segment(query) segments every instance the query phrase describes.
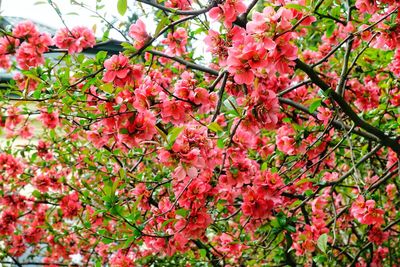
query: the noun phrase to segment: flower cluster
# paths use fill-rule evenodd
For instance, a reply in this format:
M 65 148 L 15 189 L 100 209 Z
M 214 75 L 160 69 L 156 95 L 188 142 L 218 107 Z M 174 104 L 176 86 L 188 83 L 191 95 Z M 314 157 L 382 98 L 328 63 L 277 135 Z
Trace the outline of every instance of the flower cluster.
M 93 31 L 86 27 L 82 26 L 77 26 L 71 29 L 65 28 L 60 29 L 56 34 L 53 39 L 56 46 L 62 49 L 68 49 L 68 54 L 72 54 L 81 52 L 84 48 L 92 47 L 96 44 L 96 40 Z
M 123 87 L 126 85 L 130 85 L 139 84 L 142 74 L 140 66 L 136 66 L 129 63 L 129 59 L 124 55 L 120 54 L 121 55 L 114 55 L 103 63 L 106 71 L 103 78 L 103 82 L 111 82 L 117 86 Z

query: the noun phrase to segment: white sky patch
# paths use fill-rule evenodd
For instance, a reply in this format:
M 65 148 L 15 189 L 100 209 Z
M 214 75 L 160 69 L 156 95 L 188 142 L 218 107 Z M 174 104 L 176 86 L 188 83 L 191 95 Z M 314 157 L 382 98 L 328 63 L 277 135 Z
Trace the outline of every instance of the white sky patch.
M 84 259 L 82 255 L 78 253 L 76 254 L 69 255 L 69 256 L 71 259 L 71 264 L 83 265 L 83 259 Z
M 64 26 L 61 20 L 54 9 L 48 4 L 47 0 L 1 0 L 1 16 L 14 16 L 29 19 L 43 24 L 56 29 L 63 28 Z M 101 24 L 101 19 L 95 16 L 95 14 L 77 5 L 71 5 L 69 0 L 54 0 L 53 2 L 58 6 L 62 13 L 67 26 L 69 27 L 80 26 L 86 26 L 90 28 L 97 24 L 96 36 L 102 35 Z M 105 16 L 106 19 L 111 22 L 114 15 L 119 21 L 123 21 L 127 18 L 120 16 L 117 10 L 117 2 L 114 0 L 103 0 L 102 4 L 106 6 L 98 11 L 100 14 Z M 96 0 L 77 0 L 77 2 L 81 2 L 88 6 L 93 10 L 95 10 L 96 4 Z M 114 38 L 121 39 L 120 35 L 112 31 L 111 37 Z
M 0 0 L 1 5 L 0 10 L 2 16 L 13 16 L 29 19 L 34 21 L 56 29 L 65 27 L 54 9 L 49 5 L 47 0 Z M 95 16 L 95 14 L 79 6 L 70 4 L 70 0 L 52 0 L 62 12 L 64 21 L 68 27 L 81 26 L 86 26 L 92 28 L 96 24 L 96 34 L 97 38 L 101 38 L 103 33 L 103 26 L 101 18 Z M 98 12 L 110 22 L 113 22 L 114 17 L 118 20 L 115 25 L 117 28 L 119 23 L 127 20 L 127 16 L 133 11 L 128 10 L 123 18 L 117 11 L 117 0 L 102 0 L 101 3 L 105 7 Z M 136 12 L 140 19 L 142 19 L 146 25 L 146 29 L 149 34 L 154 34 L 157 26 L 152 15 L 153 9 L 146 5 L 142 5 L 143 9 L 139 8 L 137 2 L 133 1 L 127 1 L 132 10 L 134 7 L 138 8 Z M 194 57 L 204 56 L 204 62 L 211 62 L 211 54 L 205 51 L 206 49 L 204 42 L 205 35 L 201 34 L 193 44 L 195 49 Z M 88 6 L 93 10 L 95 10 L 97 0 L 76 0 L 76 2 L 83 3 Z M 126 40 L 117 32 L 111 29 L 109 38 L 124 41 Z M 211 23 L 212 28 L 219 27 L 219 23 Z M 148 14 L 143 16 L 143 11 Z M 193 8 L 199 8 L 197 5 Z M 163 38 L 160 38 L 156 44 Z

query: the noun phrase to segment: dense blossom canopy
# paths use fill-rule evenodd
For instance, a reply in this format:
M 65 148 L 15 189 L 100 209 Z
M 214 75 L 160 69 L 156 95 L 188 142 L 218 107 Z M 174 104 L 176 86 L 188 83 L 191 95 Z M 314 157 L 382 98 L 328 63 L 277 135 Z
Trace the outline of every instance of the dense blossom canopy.
M 101 40 L 90 28 L 83 26 L 59 29 L 53 36 L 41 31 L 30 21 L 21 22 L 10 29 L 0 31 L 0 67 L 14 76 L 11 81 L 1 83 L 0 104 L 0 262 L 23 266 L 29 264 L 52 266 L 283 266 L 400 266 L 400 205 L 400 81 L 400 4 L 394 0 L 272 0 L 268 1 L 218 0 L 205 1 L 177 0 L 117 0 L 116 6 L 121 14 L 135 13 L 128 22 L 112 22 L 103 17 L 102 1 L 98 0 L 92 12 L 105 21 L 107 29 Z M 95 49 L 107 39 L 110 30 L 122 35 L 125 40 L 119 52 Z M 85 3 L 71 1 L 77 7 L 91 10 Z M 50 0 L 50 4 L 62 19 L 63 12 Z M 148 25 L 149 17 L 156 25 Z

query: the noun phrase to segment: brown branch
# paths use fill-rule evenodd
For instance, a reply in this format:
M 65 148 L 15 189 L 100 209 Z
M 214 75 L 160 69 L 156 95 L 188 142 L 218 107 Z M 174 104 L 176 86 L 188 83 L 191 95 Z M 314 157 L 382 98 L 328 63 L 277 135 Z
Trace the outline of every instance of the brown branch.
M 164 6 L 159 4 L 155 1 L 151 0 L 139 0 L 137 1 L 151 6 L 161 10 L 165 12 L 170 13 L 177 15 L 195 15 L 197 16 L 205 13 L 209 11 L 209 10 L 217 5 L 217 3 L 216 1 L 212 1 L 210 5 L 205 8 L 197 10 L 179 10 L 168 8 Z
M 360 127 L 369 133 L 374 135 L 379 138 L 382 144 L 389 147 L 398 154 L 400 154 L 400 145 L 398 140 L 392 138 L 387 135 L 379 129 L 371 125 L 359 117 L 346 101 L 345 101 L 343 97 L 338 94 L 326 83 L 322 80 L 310 66 L 298 59 L 295 60 L 297 70 L 298 69 L 301 69 L 309 76 L 313 83 L 319 87 L 328 95 L 340 106 L 342 110 L 355 124 L 355 125 Z
M 210 68 L 200 65 L 184 60 L 184 59 L 168 55 L 164 53 L 154 50 L 149 50 L 147 52 L 153 55 L 170 59 L 179 63 L 191 69 L 198 70 L 202 72 L 210 74 L 216 76 L 218 76 L 219 72 Z

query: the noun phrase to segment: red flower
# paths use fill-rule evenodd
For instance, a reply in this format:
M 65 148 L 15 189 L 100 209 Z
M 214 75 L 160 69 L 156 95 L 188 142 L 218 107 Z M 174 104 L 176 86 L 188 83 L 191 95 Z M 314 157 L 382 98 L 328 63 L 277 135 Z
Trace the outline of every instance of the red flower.
M 77 26 L 69 30 L 66 28 L 61 29 L 55 34 L 54 41 L 57 47 L 64 49 L 68 49 L 69 54 L 77 53 L 81 52 L 84 48 L 93 47 L 96 43 L 95 37 L 93 33 L 89 28 L 81 26 Z
M 129 36 L 133 38 L 134 40 L 134 44 L 137 49 L 141 48 L 145 43 L 148 39 L 150 37 L 146 31 L 146 26 L 142 20 L 140 19 L 139 19 L 135 22 L 137 23 L 132 24 L 129 29 Z
M 77 216 L 79 211 L 82 207 L 79 200 L 78 194 L 79 193 L 75 192 L 73 194 L 67 195 L 63 197 L 60 203 L 60 207 L 63 213 L 63 216 L 66 218 L 72 218 L 75 216 Z
M 139 80 L 141 77 L 141 73 L 140 69 L 136 68 L 129 63 L 129 59 L 125 56 L 121 54 L 117 55 L 114 55 L 103 63 L 106 70 L 103 79 L 104 82 L 113 82 L 117 86 L 123 87 L 126 85 L 130 85 L 134 84 L 135 80 Z

